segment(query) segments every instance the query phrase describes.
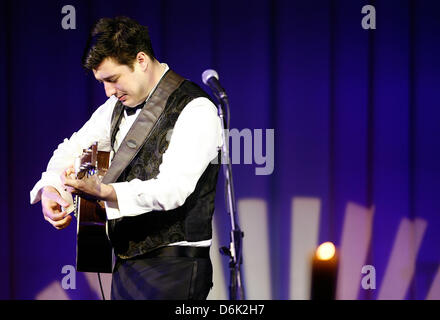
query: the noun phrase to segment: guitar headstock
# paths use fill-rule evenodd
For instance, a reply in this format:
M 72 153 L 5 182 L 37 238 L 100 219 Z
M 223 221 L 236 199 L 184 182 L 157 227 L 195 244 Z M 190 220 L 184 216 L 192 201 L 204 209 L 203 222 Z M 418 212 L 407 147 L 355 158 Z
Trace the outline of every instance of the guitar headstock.
M 75 168 L 76 178 L 79 179 L 83 178 L 85 174 L 93 175 L 96 171 L 98 164 L 98 142 L 94 142 L 88 149 L 84 149 L 82 155 L 75 160 Z

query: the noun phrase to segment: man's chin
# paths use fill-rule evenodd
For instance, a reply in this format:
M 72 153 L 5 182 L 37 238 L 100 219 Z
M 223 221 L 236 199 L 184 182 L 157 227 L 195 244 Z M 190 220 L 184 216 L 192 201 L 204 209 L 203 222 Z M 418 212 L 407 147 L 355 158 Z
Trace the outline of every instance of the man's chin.
M 131 107 L 129 108 L 134 107 L 138 105 L 131 103 L 133 102 L 128 101 L 124 101 L 123 103 L 121 100 L 122 105 L 126 107 Z
M 135 107 L 139 104 L 133 102 L 133 101 L 128 99 L 124 101 L 120 101 L 124 106 L 129 107 Z

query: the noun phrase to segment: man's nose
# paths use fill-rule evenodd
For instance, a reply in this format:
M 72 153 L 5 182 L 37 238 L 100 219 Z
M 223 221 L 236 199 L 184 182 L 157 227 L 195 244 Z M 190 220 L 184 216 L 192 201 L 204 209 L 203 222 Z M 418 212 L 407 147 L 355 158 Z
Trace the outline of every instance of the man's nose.
M 104 82 L 104 86 L 106 94 L 107 97 L 111 97 L 111 96 L 116 94 L 116 90 L 114 84 L 108 82 Z

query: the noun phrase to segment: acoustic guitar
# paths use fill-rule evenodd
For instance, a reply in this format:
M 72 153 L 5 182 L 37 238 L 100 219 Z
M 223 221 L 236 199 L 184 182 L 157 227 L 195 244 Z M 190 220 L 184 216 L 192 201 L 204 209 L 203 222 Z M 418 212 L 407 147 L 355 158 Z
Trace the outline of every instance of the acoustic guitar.
M 74 205 L 75 215 L 77 219 L 77 236 L 76 259 L 76 270 L 82 272 L 111 273 L 113 260 L 112 249 L 106 230 L 106 215 L 104 202 L 81 195 L 76 195 Z M 109 164 L 109 157 L 110 153 L 105 151 L 98 151 L 98 144 L 96 141 L 90 148 L 86 149 L 80 157 L 76 159 L 75 166 L 75 174 L 77 179 L 82 179 L 87 176 L 97 175 L 101 180 L 107 171 Z

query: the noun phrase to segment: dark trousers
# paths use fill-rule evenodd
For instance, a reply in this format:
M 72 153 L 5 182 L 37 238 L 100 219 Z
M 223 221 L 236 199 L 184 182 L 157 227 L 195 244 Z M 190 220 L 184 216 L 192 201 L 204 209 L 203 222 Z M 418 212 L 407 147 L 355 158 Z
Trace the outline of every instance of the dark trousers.
M 141 257 L 127 260 L 117 258 L 113 273 L 111 291 L 111 299 L 115 300 L 205 300 L 212 286 L 212 266 L 210 258 L 180 257 Z

